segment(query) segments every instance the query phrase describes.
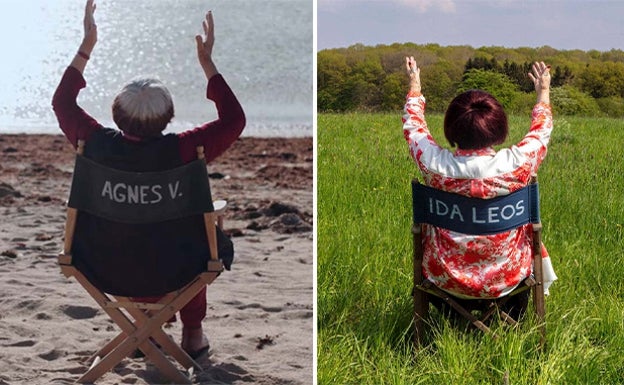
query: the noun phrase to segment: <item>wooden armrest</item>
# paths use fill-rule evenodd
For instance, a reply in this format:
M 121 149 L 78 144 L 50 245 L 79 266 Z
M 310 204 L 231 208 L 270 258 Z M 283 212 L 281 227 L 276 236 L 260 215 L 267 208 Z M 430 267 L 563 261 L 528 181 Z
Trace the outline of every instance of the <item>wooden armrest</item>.
M 223 200 L 217 200 L 213 201 L 214 212 L 218 215 L 222 215 L 227 205 L 227 201 Z
M 217 224 L 219 228 L 223 229 L 223 218 L 225 209 L 227 205 L 227 201 L 223 200 L 215 200 L 217 201 L 213 201 L 214 212 L 217 217 Z

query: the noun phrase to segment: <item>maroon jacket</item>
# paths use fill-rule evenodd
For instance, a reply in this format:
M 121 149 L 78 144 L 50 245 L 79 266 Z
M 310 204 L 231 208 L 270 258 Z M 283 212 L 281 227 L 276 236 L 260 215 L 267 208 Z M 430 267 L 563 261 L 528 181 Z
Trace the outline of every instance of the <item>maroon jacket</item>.
M 218 113 L 218 119 L 182 133 L 178 134 L 180 156 L 185 164 L 196 159 L 196 147 L 203 145 L 207 162 L 212 161 L 229 148 L 240 135 L 246 123 L 244 113 L 239 102 L 221 75 L 217 74 L 210 78 L 207 86 L 206 97 L 215 102 Z M 104 127 L 77 105 L 77 97 L 80 90 L 86 86 L 86 81 L 80 72 L 70 65 L 66 70 L 53 97 L 52 105 L 61 129 L 75 148 L 79 139 L 88 141 L 93 133 Z

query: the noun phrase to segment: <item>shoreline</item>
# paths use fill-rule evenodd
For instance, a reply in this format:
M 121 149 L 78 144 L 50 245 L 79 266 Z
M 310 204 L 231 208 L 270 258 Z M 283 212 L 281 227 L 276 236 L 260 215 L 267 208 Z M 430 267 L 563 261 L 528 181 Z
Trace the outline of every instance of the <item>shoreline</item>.
M 208 289 L 208 314 L 203 323 L 212 347 L 212 354 L 199 360 L 204 370 L 193 377 L 193 384 L 229 383 L 233 384 L 260 383 L 271 385 L 311 383 L 313 378 L 313 319 L 312 184 L 313 138 L 269 138 L 241 137 L 232 147 L 208 166 L 214 198 L 228 200 L 224 228 L 233 238 L 236 255 L 232 271 L 225 272 Z M 69 189 L 74 156 L 73 148 L 61 134 L 5 134 L 0 136 L 0 209 L 3 215 L 0 232 L 0 383 L 20 384 L 41 383 L 72 383 L 88 368 L 86 358 L 118 331 L 103 312 L 77 283 L 61 275 L 55 258 L 62 246 L 66 199 Z M 162 376 L 142 359 L 127 360 L 99 380 L 99 384 L 129 383 L 144 384 L 161 382 Z M 164 330 L 179 342 L 181 326 L 177 321 Z
M 255 124 L 247 124 L 241 135 L 241 138 L 307 138 L 313 136 L 313 124 L 306 122 L 292 122 L 262 123 L 255 122 Z M 0 119 L 0 136 L 5 135 L 63 135 L 56 121 L 44 126 L 31 126 L 27 123 L 12 124 Z M 171 122 L 164 132 L 164 134 L 173 133 L 181 133 L 197 126 L 197 123 L 189 122 Z M 103 120 L 104 127 L 116 127 L 113 121 Z

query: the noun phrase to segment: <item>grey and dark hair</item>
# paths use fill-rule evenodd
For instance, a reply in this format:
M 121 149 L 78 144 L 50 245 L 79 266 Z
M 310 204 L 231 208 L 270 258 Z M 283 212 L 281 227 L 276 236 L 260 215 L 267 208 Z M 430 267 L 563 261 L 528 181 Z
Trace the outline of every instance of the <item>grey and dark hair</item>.
M 159 136 L 174 116 L 174 110 L 172 98 L 169 91 L 162 82 L 154 78 L 138 78 L 125 85 L 115 98 L 112 107 L 113 119 L 119 129 L 128 134 L 141 137 L 152 137 Z

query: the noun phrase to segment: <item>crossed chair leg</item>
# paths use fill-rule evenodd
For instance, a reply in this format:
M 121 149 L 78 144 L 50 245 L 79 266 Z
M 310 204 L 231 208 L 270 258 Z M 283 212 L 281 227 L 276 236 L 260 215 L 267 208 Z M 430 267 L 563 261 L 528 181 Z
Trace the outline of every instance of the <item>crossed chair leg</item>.
M 141 304 L 133 302 L 125 297 L 114 297 L 117 301 L 112 301 L 108 296 L 93 286 L 85 279 L 82 284 L 114 322 L 121 328 L 122 332 L 99 351 L 92 356 L 93 363 L 89 370 L 76 382 L 81 383 L 92 383 L 112 368 L 138 348 L 152 361 L 165 376 L 175 383 L 184 384 L 190 384 L 191 380 L 174 365 L 164 354 L 165 351 L 186 369 L 194 368 L 200 370 L 201 366 L 173 341 L 166 334 L 161 327 L 170 318 L 207 284 L 212 283 L 219 273 L 211 272 L 202 274 L 180 291 L 165 296 L 157 304 Z M 135 321 L 133 322 L 120 308 L 124 308 Z M 83 277 L 75 276 L 78 280 L 82 281 Z
M 429 296 L 434 296 L 440 299 L 452 308 L 459 314 L 470 322 L 476 328 L 496 338 L 497 336 L 485 323 L 493 314 L 498 313 L 502 320 L 513 326 L 517 325 L 518 321 L 503 310 L 504 305 L 512 298 L 511 294 L 490 303 L 488 308 L 481 313 L 481 317 L 477 318 L 474 314 L 461 305 L 451 296 L 428 280 L 424 280 L 422 284 L 415 287 L 413 292 L 414 300 L 414 317 L 415 329 L 414 342 L 417 347 L 421 345 L 424 339 L 424 324 L 429 312 Z M 518 295 L 522 292 L 531 289 L 535 290 L 536 282 L 531 276 L 525 280 L 523 287 L 513 292 L 513 296 Z M 540 346 L 543 347 L 545 343 L 545 337 L 544 316 L 543 312 L 538 309 L 537 314 L 540 325 Z
M 492 335 L 495 339 L 498 336 L 484 323 L 497 312 L 502 320 L 513 326 L 518 324 L 517 320 L 515 319 L 503 310 L 504 305 L 513 297 L 509 295 L 500 299 L 491 301 L 482 312 L 480 317 L 478 318 L 471 312 L 461 305 L 447 293 L 440 289 L 427 279 L 423 284 L 421 289 L 432 293 L 454 309 L 458 313 L 469 321 L 470 321 L 472 325 L 481 330 Z M 521 292 L 529 289 L 529 287 L 523 287 L 522 289 L 515 292 L 514 295 L 517 295 Z

